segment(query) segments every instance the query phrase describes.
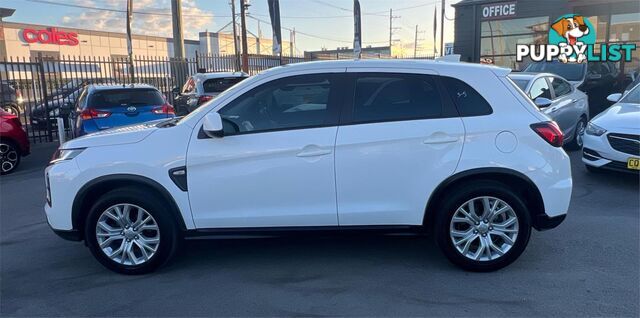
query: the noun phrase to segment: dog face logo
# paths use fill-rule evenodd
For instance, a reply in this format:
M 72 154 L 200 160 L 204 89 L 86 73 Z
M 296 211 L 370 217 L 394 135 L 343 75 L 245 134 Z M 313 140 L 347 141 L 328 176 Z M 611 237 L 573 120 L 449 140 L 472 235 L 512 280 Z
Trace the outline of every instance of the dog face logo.
M 561 17 L 552 24 L 549 33 L 549 37 L 550 43 L 558 45 L 561 49 L 561 53 L 557 58 L 564 63 L 571 62 L 583 63 L 587 58 L 584 53 L 586 48 L 585 41 L 589 45 L 594 36 L 590 34 L 590 27 L 591 25 L 587 19 L 580 15 L 566 15 Z
M 567 44 L 572 45 L 576 45 L 579 38 L 586 35 L 590 33 L 589 27 L 585 24 L 583 16 L 575 15 L 577 16 L 563 18 L 554 23 L 551 27 L 556 32 L 561 36 L 567 40 Z

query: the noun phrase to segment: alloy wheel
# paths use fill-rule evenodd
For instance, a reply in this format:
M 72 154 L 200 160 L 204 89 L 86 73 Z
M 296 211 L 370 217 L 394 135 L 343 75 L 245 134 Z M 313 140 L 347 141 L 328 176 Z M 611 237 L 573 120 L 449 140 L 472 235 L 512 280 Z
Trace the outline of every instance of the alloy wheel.
M 151 214 L 144 209 L 136 205 L 125 203 L 114 205 L 106 209 L 100 216 L 96 225 L 96 238 L 99 246 L 103 253 L 113 261 L 119 264 L 132 266 L 144 264 L 157 253 L 160 242 L 160 230 L 158 224 Z
M 19 159 L 19 156 L 17 151 L 12 145 L 4 143 L 0 143 L 0 169 L 3 173 L 7 173 L 15 169 Z
M 490 261 L 495 260 L 506 254 L 515 245 L 519 230 L 519 222 L 516 214 L 512 207 L 504 201 L 495 197 L 487 196 L 481 196 L 467 201 L 458 208 L 451 219 L 449 232 L 451 241 L 458 252 L 465 257 L 475 261 Z

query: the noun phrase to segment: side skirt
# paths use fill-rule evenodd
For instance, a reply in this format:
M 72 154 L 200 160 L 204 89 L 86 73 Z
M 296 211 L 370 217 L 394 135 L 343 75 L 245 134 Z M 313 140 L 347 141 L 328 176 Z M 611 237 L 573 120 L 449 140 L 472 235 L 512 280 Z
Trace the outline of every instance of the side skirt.
M 368 235 L 396 234 L 407 235 L 422 235 L 426 234 L 426 228 L 422 226 L 406 225 L 376 225 L 374 226 L 306 226 L 284 227 L 263 227 L 241 228 L 215 228 L 188 230 L 183 234 L 186 239 L 201 239 L 224 238 L 257 237 L 307 236 L 340 235 L 366 234 Z

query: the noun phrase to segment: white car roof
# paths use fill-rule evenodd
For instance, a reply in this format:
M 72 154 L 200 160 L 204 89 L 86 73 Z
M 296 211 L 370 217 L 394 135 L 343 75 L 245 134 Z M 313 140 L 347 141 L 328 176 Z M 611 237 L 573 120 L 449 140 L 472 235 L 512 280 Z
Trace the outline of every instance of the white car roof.
M 454 62 L 427 60 L 405 59 L 373 59 L 355 60 L 351 59 L 349 60 L 341 60 L 319 61 L 295 63 L 269 69 L 260 73 L 261 74 L 275 75 L 280 73 L 297 72 L 308 70 L 317 70 L 337 68 L 384 68 L 409 69 L 429 69 L 441 73 L 478 72 L 485 72 L 488 70 L 499 76 L 505 76 L 511 72 L 511 69 L 489 65 L 460 62 Z

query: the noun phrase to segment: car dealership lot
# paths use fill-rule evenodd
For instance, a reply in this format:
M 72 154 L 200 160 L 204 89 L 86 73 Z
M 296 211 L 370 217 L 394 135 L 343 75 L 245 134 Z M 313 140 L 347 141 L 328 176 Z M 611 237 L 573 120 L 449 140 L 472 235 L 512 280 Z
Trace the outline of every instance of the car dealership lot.
M 208 315 L 243 316 L 320 315 L 396 316 L 400 315 L 573 316 L 638 316 L 640 291 L 640 208 L 638 176 L 611 173 L 588 174 L 581 163 L 579 152 L 572 152 L 574 191 L 568 218 L 559 227 L 542 234 L 534 231 L 527 249 L 517 262 L 494 273 L 471 273 L 462 271 L 447 262 L 431 239 L 402 236 L 354 236 L 232 240 L 188 241 L 172 263 L 153 274 L 144 276 L 126 276 L 115 274 L 102 267 L 82 244 L 61 240 L 47 227 L 43 211 L 44 189 L 42 169 L 55 147 L 37 144 L 32 155 L 25 158 L 20 170 L 0 180 L 0 256 L 1 268 L 0 313 L 4 316 L 95 315 L 102 316 L 185 316 Z

